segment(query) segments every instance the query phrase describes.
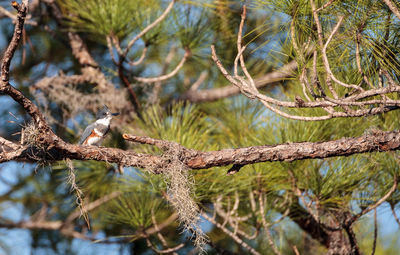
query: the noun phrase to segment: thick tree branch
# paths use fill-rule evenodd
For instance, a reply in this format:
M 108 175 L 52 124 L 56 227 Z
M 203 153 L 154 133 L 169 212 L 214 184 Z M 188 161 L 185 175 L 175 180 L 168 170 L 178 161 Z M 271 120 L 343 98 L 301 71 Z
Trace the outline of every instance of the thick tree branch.
M 198 152 L 186 159 L 187 165 L 193 169 L 197 169 L 234 164 L 250 164 L 269 161 L 291 161 L 305 159 L 324 158 L 340 156 L 347 156 L 360 153 L 395 150 L 400 149 L 400 131 L 382 132 L 380 131 L 373 134 L 366 134 L 360 137 L 348 138 L 324 142 L 318 142 L 314 143 L 308 142 L 290 143 L 286 144 L 257 146 L 234 149 L 227 149 L 219 151 L 203 152 Z
M 188 168 L 195 169 L 204 169 L 212 167 L 223 166 L 234 164 L 246 165 L 263 162 L 274 161 L 292 161 L 296 160 L 345 156 L 362 153 L 379 152 L 396 150 L 400 149 L 400 131 L 390 131 L 388 132 L 378 131 L 372 134 L 324 142 L 303 142 L 273 145 L 255 146 L 243 148 L 204 152 L 186 148 L 176 143 L 155 139 L 148 137 L 140 137 L 125 134 L 123 137 L 128 140 L 142 143 L 151 144 L 167 149 L 172 149 L 179 152 L 179 158 Z M 107 148 L 91 146 L 83 146 L 70 144 L 63 141 L 52 132 L 47 134 L 43 134 L 41 140 L 46 150 L 43 151 L 35 147 L 25 145 L 20 147 L 17 151 L 10 153 L 0 153 L 0 163 L 12 160 L 23 160 L 38 161 L 38 158 L 49 161 L 53 161 L 62 160 L 66 158 L 80 160 L 95 160 L 147 169 L 154 173 L 161 173 L 167 170 L 168 160 L 161 156 L 138 153 L 129 150 L 125 151 L 117 148 Z

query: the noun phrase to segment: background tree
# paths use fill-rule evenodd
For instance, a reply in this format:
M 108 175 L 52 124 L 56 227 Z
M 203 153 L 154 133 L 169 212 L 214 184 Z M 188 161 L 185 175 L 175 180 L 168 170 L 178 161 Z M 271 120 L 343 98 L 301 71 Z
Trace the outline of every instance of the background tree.
M 383 205 L 400 225 L 398 215 L 400 194 L 398 188 L 400 135 L 398 131 L 399 83 L 399 5 L 389 0 L 276 1 L 272 0 L 237 1 L 79 0 L 25 0 L 21 3 L 1 1 L 0 11 L 3 55 L 1 65 L 0 102 L 1 106 L 0 153 L 2 190 L 0 227 L 4 229 L 28 229 L 32 253 L 81 253 L 81 240 L 88 240 L 91 251 L 100 248 L 106 253 L 137 254 L 161 253 L 196 254 L 205 251 L 209 254 L 363 254 L 396 254 L 399 247 L 396 234 L 380 236 L 378 220 Z M 113 122 L 111 134 L 102 147 L 76 145 L 83 128 L 93 120 L 93 114 L 104 104 L 122 115 Z M 3 248 L 11 254 L 17 248 L 3 244 Z

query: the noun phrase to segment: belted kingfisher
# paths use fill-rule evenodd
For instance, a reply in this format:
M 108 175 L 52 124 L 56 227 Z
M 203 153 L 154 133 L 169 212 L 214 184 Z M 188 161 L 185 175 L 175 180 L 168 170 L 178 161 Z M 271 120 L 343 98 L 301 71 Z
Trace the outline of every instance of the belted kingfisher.
M 112 116 L 116 116 L 120 114 L 118 113 L 111 113 L 111 112 L 105 104 L 104 107 L 97 112 L 96 118 L 97 120 L 93 123 L 86 127 L 80 139 L 79 144 L 86 145 L 94 145 L 99 146 L 107 134 L 110 129 L 110 124 L 112 117 Z

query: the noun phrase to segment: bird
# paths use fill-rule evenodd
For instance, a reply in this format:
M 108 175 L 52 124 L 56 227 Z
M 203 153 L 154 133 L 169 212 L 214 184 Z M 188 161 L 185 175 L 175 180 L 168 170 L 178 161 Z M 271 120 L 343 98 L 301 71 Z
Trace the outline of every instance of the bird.
M 112 113 L 106 105 L 104 105 L 104 107 L 99 110 L 96 116 L 96 121 L 86 127 L 80 139 L 79 144 L 84 145 L 91 145 L 100 146 L 101 143 L 109 131 L 110 129 L 110 124 L 113 117 L 113 116 L 117 116 L 120 114 L 118 113 Z

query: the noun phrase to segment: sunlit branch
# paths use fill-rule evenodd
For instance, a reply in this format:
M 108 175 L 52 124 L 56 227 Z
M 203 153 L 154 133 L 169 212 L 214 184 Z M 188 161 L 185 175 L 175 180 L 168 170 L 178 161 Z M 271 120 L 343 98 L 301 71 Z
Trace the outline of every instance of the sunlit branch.
M 134 77 L 135 80 L 140 82 L 147 83 L 151 83 L 164 81 L 171 78 L 177 74 L 178 72 L 182 67 L 190 55 L 190 51 L 188 50 L 186 50 L 184 55 L 181 60 L 175 68 L 174 70 L 167 74 L 156 77 Z
M 384 3 L 385 1 L 385 3 L 389 8 L 397 17 L 399 20 L 400 18 L 400 12 L 398 8 L 396 7 L 395 3 L 394 3 L 390 0 L 383 0 Z
M 172 9 L 173 6 L 176 1 L 177 0 L 171 0 L 170 4 L 169 4 L 165 10 L 154 22 L 150 24 L 146 27 L 137 35 L 130 41 L 124 51 L 123 55 L 119 57 L 121 57 L 125 58 L 130 50 L 137 40 L 138 40 L 149 31 L 165 19 L 168 14 Z

